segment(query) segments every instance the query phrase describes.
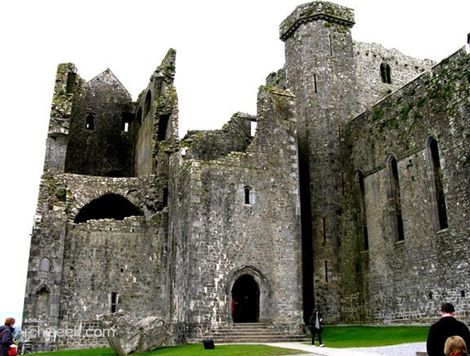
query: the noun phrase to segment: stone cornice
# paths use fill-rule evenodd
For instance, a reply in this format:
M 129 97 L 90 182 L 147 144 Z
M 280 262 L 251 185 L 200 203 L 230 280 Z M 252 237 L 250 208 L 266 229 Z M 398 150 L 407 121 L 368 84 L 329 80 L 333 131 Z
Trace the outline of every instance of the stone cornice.
M 352 27 L 355 23 L 353 10 L 348 8 L 331 3 L 318 1 L 298 6 L 291 15 L 282 22 L 280 26 L 280 36 L 281 40 L 286 41 L 297 29 L 301 25 L 312 21 L 323 20 L 333 23 L 339 24 L 348 27 Z

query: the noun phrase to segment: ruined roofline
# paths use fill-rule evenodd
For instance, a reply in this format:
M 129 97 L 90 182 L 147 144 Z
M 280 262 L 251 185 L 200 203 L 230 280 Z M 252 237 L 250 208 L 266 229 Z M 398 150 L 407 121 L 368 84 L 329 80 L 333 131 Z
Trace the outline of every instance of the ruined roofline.
M 369 115 L 376 106 L 380 105 L 404 90 L 409 87 L 416 84 L 417 81 L 422 80 L 423 76 L 430 75 L 434 76 L 436 72 L 444 65 L 455 57 L 461 55 L 465 55 L 470 56 L 470 54 L 466 52 L 465 46 L 460 48 L 455 52 L 438 62 L 434 64 L 431 68 L 427 69 L 408 82 L 404 85 L 399 87 L 394 90 L 389 94 L 376 102 L 372 105 L 363 111 L 353 117 L 348 123 L 349 124 L 361 118 L 365 115 Z M 375 122 L 380 124 L 384 120 L 379 120 Z
M 297 6 L 295 10 L 280 24 L 280 39 L 285 42 L 297 29 L 300 25 L 317 20 L 325 20 L 329 22 L 336 23 L 347 27 L 351 27 L 355 24 L 354 19 L 354 10 L 350 8 L 344 7 L 333 3 L 320 1 L 312 2 Z
M 131 94 L 129 92 L 126 88 L 113 72 L 112 72 L 110 68 L 107 68 L 107 69 L 97 75 L 91 79 L 85 82 L 88 84 L 95 80 L 99 80 L 100 77 L 103 77 L 107 75 L 111 76 L 114 80 L 116 80 L 120 86 L 126 93 L 129 97 L 130 98 L 132 98 Z

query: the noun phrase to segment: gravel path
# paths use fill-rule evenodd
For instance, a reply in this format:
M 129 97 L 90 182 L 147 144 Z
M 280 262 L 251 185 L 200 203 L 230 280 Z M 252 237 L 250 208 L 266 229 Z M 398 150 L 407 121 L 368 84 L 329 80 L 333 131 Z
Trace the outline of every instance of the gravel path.
M 295 349 L 308 352 L 312 355 L 319 356 L 394 356 L 415 356 L 417 351 L 426 352 L 426 342 L 421 342 L 419 343 L 412 343 L 389 346 L 365 348 L 359 348 L 337 349 L 325 347 L 312 346 L 302 343 L 270 343 L 266 345 L 286 348 Z

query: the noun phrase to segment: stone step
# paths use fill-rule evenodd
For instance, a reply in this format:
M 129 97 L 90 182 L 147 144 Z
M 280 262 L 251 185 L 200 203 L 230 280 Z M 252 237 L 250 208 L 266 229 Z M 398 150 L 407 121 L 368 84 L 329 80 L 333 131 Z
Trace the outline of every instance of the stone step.
M 286 334 L 276 329 L 274 325 L 265 323 L 239 323 L 237 324 L 223 325 L 212 331 L 211 338 L 217 343 L 246 343 L 269 342 L 306 342 L 310 339 L 303 334 L 293 335 Z
M 212 338 L 215 343 L 265 343 L 286 342 L 307 342 L 311 340 L 304 337 L 292 337 L 284 336 L 282 337 L 260 338 Z

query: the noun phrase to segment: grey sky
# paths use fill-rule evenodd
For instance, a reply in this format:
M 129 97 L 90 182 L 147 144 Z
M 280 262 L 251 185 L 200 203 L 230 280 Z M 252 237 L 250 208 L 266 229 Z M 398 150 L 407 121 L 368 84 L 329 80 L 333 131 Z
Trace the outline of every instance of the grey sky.
M 198 1 L 168 0 L 69 0 L 8 0 L 0 2 L 0 25 L 2 56 L 0 68 L 0 95 L 2 104 L 2 170 L 0 226 L 0 260 L 10 274 L 8 288 L 3 287 L 0 296 L 0 319 L 11 314 L 18 317 L 22 309 L 29 245 L 29 236 L 32 227 L 44 155 L 51 100 L 57 63 L 74 62 L 81 76 L 87 81 L 109 67 L 135 99 L 146 86 L 150 76 L 170 47 L 177 49 L 176 80 L 180 109 L 180 137 L 188 129 L 218 129 L 236 110 L 256 114 L 256 92 L 269 73 L 282 67 L 284 62 L 283 44 L 278 35 L 279 23 L 304 1 L 286 0 L 202 0 Z M 338 0 L 337 3 L 355 9 L 356 24 L 352 31 L 355 41 L 375 42 L 421 59 L 440 60 L 464 46 L 470 29 L 470 0 L 431 1 L 427 0 Z

